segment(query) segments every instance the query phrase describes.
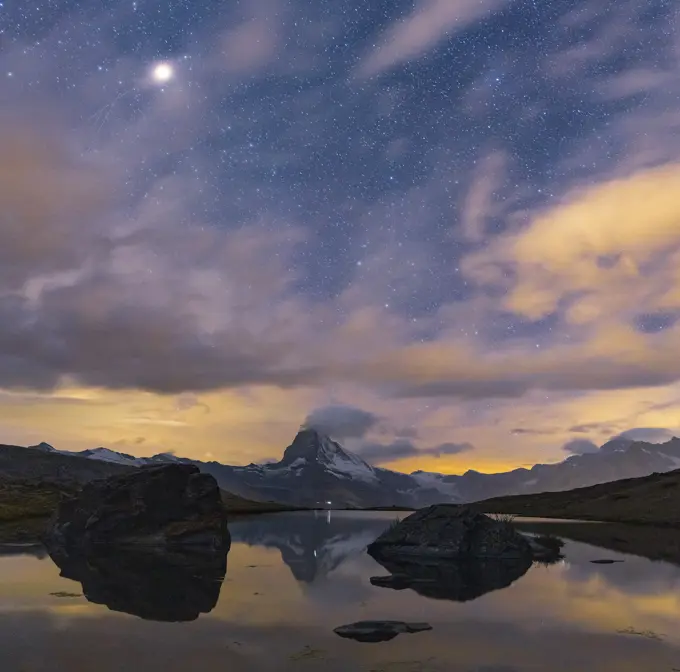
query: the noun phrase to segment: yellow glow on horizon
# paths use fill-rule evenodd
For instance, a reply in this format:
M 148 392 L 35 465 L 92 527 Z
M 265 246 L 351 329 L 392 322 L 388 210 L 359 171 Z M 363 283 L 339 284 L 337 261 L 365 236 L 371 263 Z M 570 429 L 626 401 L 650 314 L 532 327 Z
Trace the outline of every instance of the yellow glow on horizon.
M 102 446 L 141 456 L 171 451 L 194 459 L 213 459 L 224 463 L 243 464 L 267 458 L 279 458 L 292 440 L 305 415 L 319 403 L 314 390 L 280 390 L 273 387 L 172 396 L 136 391 L 115 391 L 89 388 L 65 387 L 52 394 L 0 392 L 0 443 L 30 445 L 44 440 L 60 449 L 77 450 Z M 471 442 L 476 449 L 456 455 L 410 457 L 380 465 L 406 472 L 419 470 L 459 474 L 471 469 L 483 472 L 497 472 L 565 459 L 560 447 L 571 438 L 588 438 L 601 445 L 613 434 L 635 427 L 676 427 L 679 411 L 680 385 L 657 388 L 606 391 L 546 400 L 543 395 L 528 395 L 522 398 L 495 402 L 484 417 L 477 420 L 466 415 L 464 403 L 453 401 L 420 418 L 415 445 L 425 447 L 447 442 Z M 396 425 L 403 421 L 410 402 L 368 398 L 357 398 L 357 403 Z M 594 424 L 590 433 L 578 434 L 569 431 L 573 426 Z M 517 428 L 531 430 L 526 433 L 512 434 Z M 389 443 L 391 439 L 378 437 L 379 442 Z

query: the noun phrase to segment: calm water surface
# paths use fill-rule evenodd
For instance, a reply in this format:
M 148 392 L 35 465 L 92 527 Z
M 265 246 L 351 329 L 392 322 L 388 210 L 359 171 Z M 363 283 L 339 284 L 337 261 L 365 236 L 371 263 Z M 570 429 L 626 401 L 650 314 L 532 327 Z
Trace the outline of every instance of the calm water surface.
M 389 574 L 365 553 L 365 547 L 388 525 L 393 514 L 327 512 L 271 515 L 230 522 L 233 544 L 228 556 L 226 577 L 168 577 L 150 567 L 125 569 L 104 586 L 91 576 L 108 576 L 106 567 L 88 575 L 85 591 L 94 602 L 84 598 L 82 583 L 60 577 L 60 570 L 43 551 L 0 555 L 0 667 L 1 671 L 121 671 L 162 672 L 318 670 L 345 672 L 498 672 L 525 671 L 669 672 L 680 667 L 680 566 L 608 549 L 630 546 L 625 531 L 603 531 L 601 544 L 592 527 L 534 521 L 521 524 L 528 530 L 554 529 L 555 534 L 582 540 L 566 542 L 564 560 L 550 566 L 536 565 L 506 588 L 490 590 L 483 576 L 473 575 L 471 593 L 481 596 L 462 602 L 456 588 L 445 595 L 424 596 L 410 589 L 399 591 L 371 586 L 369 578 Z M 339 638 L 332 632 L 335 626 L 368 619 L 427 621 L 434 627 L 430 632 L 401 635 L 390 642 L 367 644 Z M 161 622 L 150 618 L 192 617 L 206 611 L 190 622 Z M 601 566 L 590 561 L 605 558 L 625 561 Z M 659 546 L 680 548 L 670 537 Z M 661 538 L 641 540 L 647 548 Z M 78 566 L 76 573 L 92 570 Z

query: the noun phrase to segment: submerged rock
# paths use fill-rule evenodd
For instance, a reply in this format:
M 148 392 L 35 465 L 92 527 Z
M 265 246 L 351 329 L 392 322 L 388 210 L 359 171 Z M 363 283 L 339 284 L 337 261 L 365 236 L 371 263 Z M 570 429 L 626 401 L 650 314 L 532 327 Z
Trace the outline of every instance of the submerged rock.
M 405 574 L 394 574 L 387 576 L 380 576 L 370 577 L 370 583 L 375 586 L 379 587 L 388 588 L 395 590 L 404 590 L 413 587 L 413 578 Z
M 466 560 L 483 559 L 525 560 L 532 558 L 532 550 L 529 541 L 515 529 L 511 523 L 496 520 L 467 506 L 440 504 L 417 511 L 381 534 L 368 548 L 369 554 L 375 558 L 431 558 Z
M 229 549 L 230 541 L 225 512 L 217 483 L 211 475 L 200 473 L 195 465 L 169 464 L 160 466 L 139 468 L 130 473 L 88 483 L 77 494 L 62 501 L 50 525 L 45 539 L 48 549 L 84 552 L 101 545 L 136 547 L 145 546 L 170 548 L 177 547 L 190 547 L 208 549 Z
M 123 612 L 148 620 L 175 622 L 196 620 L 201 614 L 210 612 L 217 604 L 227 565 L 227 551 L 215 549 L 209 552 L 195 553 L 167 551 L 160 552 L 152 549 L 134 550 L 106 547 L 85 553 L 54 550 L 49 554 L 60 570 L 60 576 L 80 582 L 84 596 L 90 602 L 107 606 L 112 611 Z
M 361 621 L 335 628 L 334 632 L 341 637 L 346 638 L 353 639 L 360 642 L 372 643 L 388 641 L 403 633 L 416 633 L 431 630 L 432 626 L 427 623 L 410 623 L 398 621 Z

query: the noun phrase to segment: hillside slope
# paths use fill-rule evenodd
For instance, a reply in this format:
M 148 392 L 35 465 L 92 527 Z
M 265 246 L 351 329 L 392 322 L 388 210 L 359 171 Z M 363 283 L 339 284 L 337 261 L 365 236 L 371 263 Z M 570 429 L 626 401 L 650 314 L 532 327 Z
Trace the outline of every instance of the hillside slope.
M 10 445 L 0 444 L 0 479 L 8 480 L 44 480 L 54 482 L 73 482 L 81 484 L 91 480 L 129 472 L 132 467 L 99 460 L 88 460 L 78 456 L 54 452 L 45 452 L 38 448 L 28 448 Z
M 472 505 L 483 512 L 541 517 L 562 518 L 680 527 L 680 469 L 670 472 L 606 483 L 567 491 L 500 497 L 477 502 Z

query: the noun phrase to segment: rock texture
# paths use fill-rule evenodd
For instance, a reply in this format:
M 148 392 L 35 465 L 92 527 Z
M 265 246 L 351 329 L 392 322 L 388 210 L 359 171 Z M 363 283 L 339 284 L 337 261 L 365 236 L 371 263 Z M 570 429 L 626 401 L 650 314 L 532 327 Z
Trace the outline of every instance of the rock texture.
M 521 560 L 531 559 L 532 551 L 529 542 L 509 523 L 496 520 L 466 506 L 450 505 L 434 505 L 416 512 L 387 530 L 368 546 L 368 553 L 377 558 L 421 558 L 467 560 L 476 559 Z
M 85 552 L 101 545 L 167 547 L 191 547 L 207 549 L 229 549 L 230 542 L 225 513 L 216 481 L 212 476 L 200 473 L 195 465 L 169 464 L 163 466 L 139 468 L 130 473 L 86 484 L 76 495 L 61 502 L 48 530 L 46 540 L 48 547 Z
M 410 623 L 398 621 L 362 621 L 334 628 L 334 632 L 341 637 L 353 639 L 357 641 L 371 643 L 388 641 L 403 633 L 415 633 L 433 629 L 428 623 Z

